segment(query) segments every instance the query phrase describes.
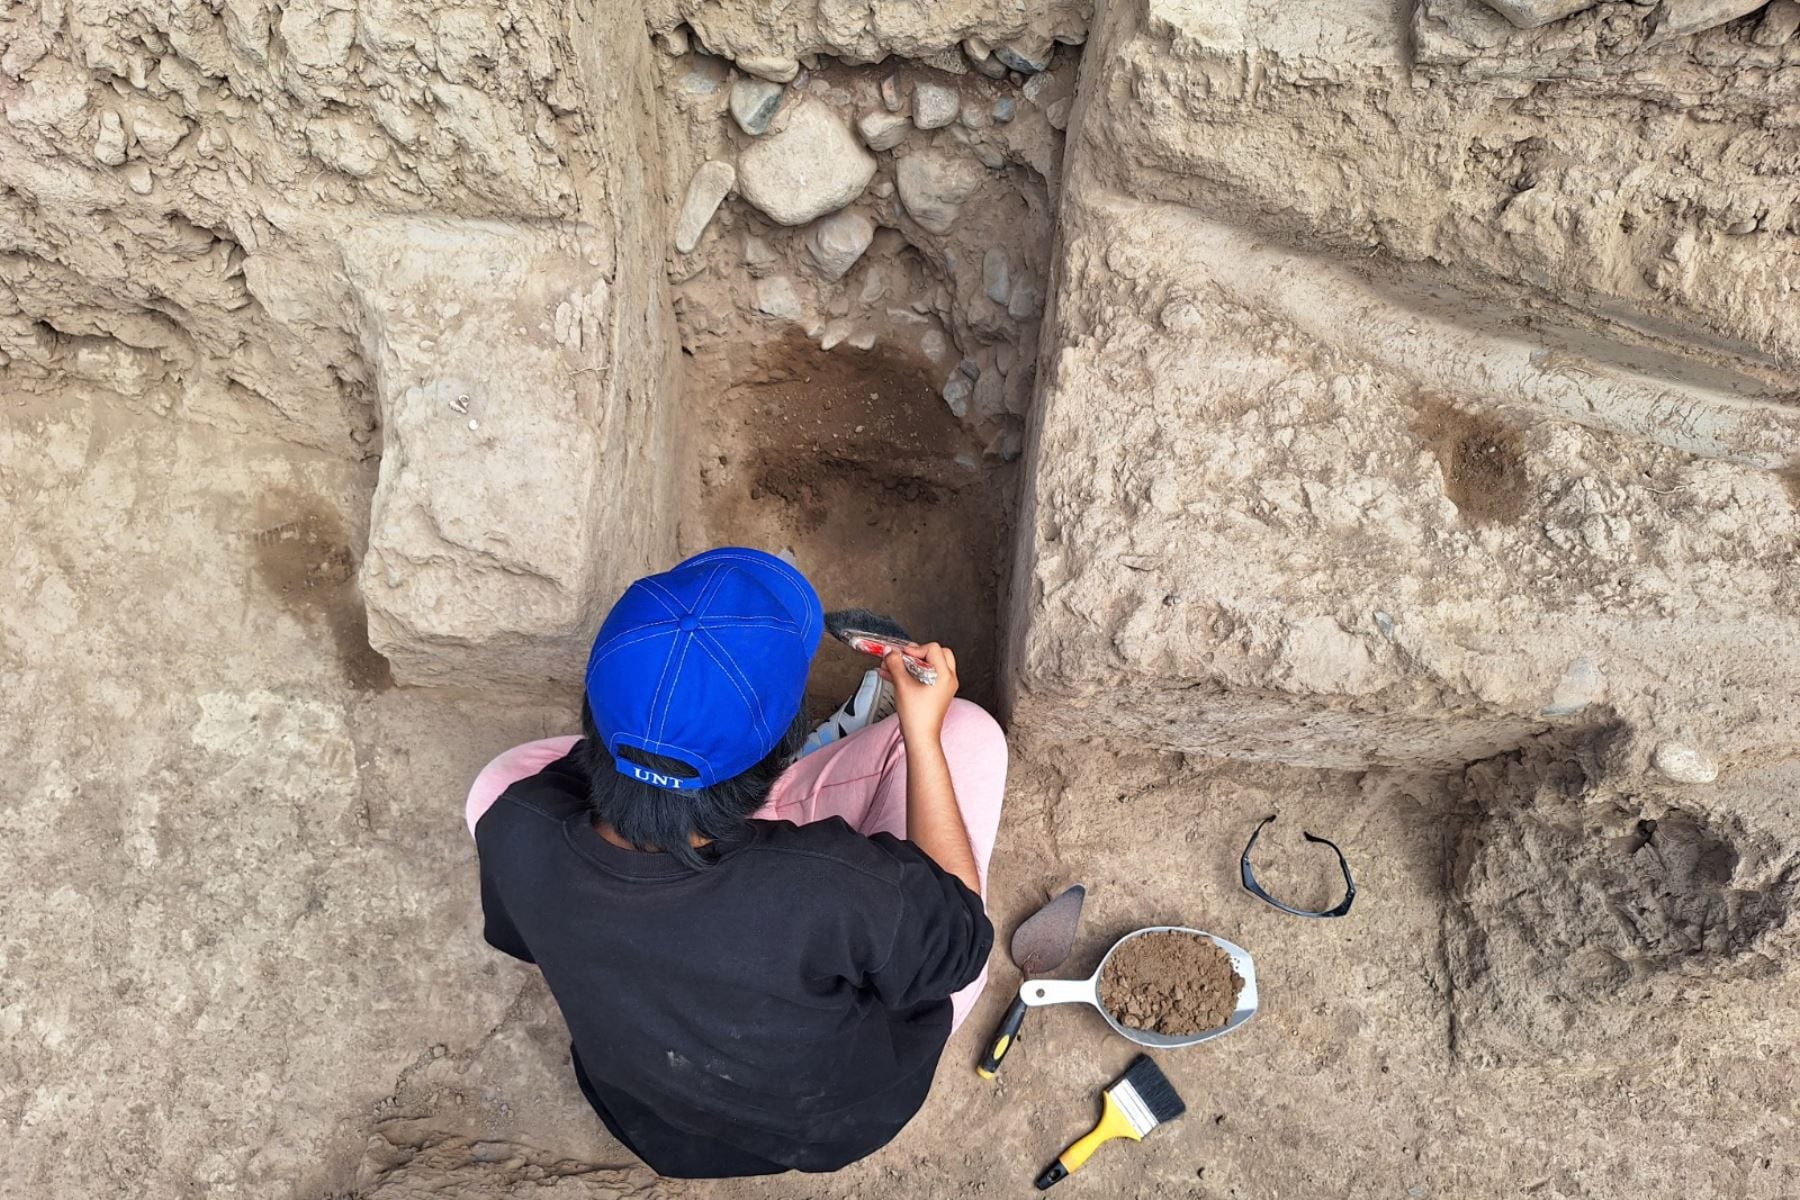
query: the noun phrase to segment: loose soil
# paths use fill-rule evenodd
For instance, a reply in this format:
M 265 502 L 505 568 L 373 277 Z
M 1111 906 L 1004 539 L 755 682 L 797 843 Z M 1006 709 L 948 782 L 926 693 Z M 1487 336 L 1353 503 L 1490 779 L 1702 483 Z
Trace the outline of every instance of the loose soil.
M 1183 932 L 1157 932 L 1131 938 L 1110 957 L 1100 984 L 1101 1003 L 1122 1023 L 1132 1028 L 1178 1038 L 1223 1026 L 1235 1010 L 1244 981 L 1234 970 L 1231 958 L 1210 939 Z
M 1530 502 L 1530 483 L 1525 471 L 1522 440 L 1517 430 L 1485 416 L 1461 411 L 1438 399 L 1427 398 L 1413 429 L 1439 460 L 1446 495 L 1466 519 L 1478 523 L 1510 523 L 1522 518 Z

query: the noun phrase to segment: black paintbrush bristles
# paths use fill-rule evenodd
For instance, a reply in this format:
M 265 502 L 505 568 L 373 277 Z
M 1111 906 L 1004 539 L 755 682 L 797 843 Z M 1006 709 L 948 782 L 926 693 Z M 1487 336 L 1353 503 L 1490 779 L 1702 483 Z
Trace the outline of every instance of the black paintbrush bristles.
M 1111 1091 L 1124 1086 L 1130 1087 L 1157 1125 L 1171 1121 L 1186 1113 L 1185 1104 L 1163 1072 L 1152 1059 L 1145 1055 L 1139 1055 Z M 1149 1133 L 1147 1128 L 1139 1132 Z
M 849 632 L 860 632 L 876 636 L 903 645 L 911 644 L 913 640 L 904 628 L 892 618 L 866 609 L 852 608 L 824 613 L 824 618 L 827 631 L 842 641 Z

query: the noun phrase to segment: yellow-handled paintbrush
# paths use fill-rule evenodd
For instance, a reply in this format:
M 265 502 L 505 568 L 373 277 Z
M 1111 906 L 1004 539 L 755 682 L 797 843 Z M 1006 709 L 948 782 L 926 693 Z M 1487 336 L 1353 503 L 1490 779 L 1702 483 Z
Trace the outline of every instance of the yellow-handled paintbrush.
M 1121 1078 L 1106 1089 L 1103 1095 L 1103 1114 L 1097 1125 L 1086 1135 L 1069 1147 L 1036 1181 L 1037 1190 L 1046 1190 L 1080 1168 L 1103 1143 L 1119 1137 L 1139 1141 L 1157 1126 L 1174 1120 L 1186 1111 L 1184 1103 L 1159 1067 L 1147 1056 L 1139 1055 Z

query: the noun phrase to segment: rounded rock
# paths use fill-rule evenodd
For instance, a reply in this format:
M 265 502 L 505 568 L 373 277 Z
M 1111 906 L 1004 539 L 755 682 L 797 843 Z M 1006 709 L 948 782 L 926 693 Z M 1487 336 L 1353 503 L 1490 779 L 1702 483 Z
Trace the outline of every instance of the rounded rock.
M 946 234 L 954 223 L 962 203 L 978 190 L 986 175 L 980 165 L 962 156 L 939 151 L 928 151 L 910 155 L 901 161 L 896 170 L 896 182 L 900 199 L 908 214 L 928 232 Z
M 744 258 L 747 270 L 752 277 L 759 278 L 766 277 L 774 272 L 780 261 L 779 255 L 768 242 L 751 234 L 746 234 L 744 241 Z
M 976 70 L 983 75 L 991 79 L 1004 78 L 1008 68 L 1001 60 L 994 56 L 988 44 L 972 37 L 964 42 L 965 53 Z
M 996 371 L 990 371 L 982 374 L 976 382 L 972 393 L 971 408 L 976 417 L 981 420 L 997 419 L 1007 413 L 1004 378 Z
M 730 163 L 710 159 L 698 169 L 690 183 L 675 225 L 675 247 L 679 253 L 689 253 L 695 248 L 721 203 L 735 183 L 735 171 Z
M 871 244 L 875 231 L 874 221 L 858 213 L 839 212 L 821 219 L 810 228 L 805 239 L 808 252 L 823 277 L 833 280 L 842 278 L 855 264 Z
M 799 321 L 803 315 L 803 308 L 790 279 L 785 276 L 772 276 L 758 281 L 755 290 L 755 304 L 758 311 L 775 318 L 793 321 Z
M 927 130 L 946 127 L 955 121 L 960 111 L 960 96 L 956 90 L 939 84 L 922 82 L 915 86 L 913 97 L 913 121 L 918 128 Z
M 859 119 L 858 128 L 866 145 L 872 150 L 883 151 L 892 149 L 903 141 L 912 128 L 912 122 L 904 115 L 875 110 Z
M 739 190 L 744 199 L 780 225 L 798 226 L 842 208 L 860 196 L 876 172 L 876 159 L 859 144 L 845 122 L 831 109 L 815 100 L 805 100 L 795 106 L 784 129 L 760 138 L 741 155 L 737 169 Z
M 101 114 L 94 150 L 95 159 L 103 165 L 118 166 L 127 162 L 127 136 L 118 113 L 108 110 Z
M 703 53 L 694 55 L 687 71 L 680 81 L 680 87 L 686 92 L 696 95 L 713 95 L 729 76 L 729 65 L 727 60 Z
M 1185 333 L 1197 328 L 1205 322 L 1199 308 L 1190 300 L 1185 298 L 1177 298 L 1164 305 L 1159 313 L 1159 322 L 1166 331 L 1173 333 Z
M 778 84 L 785 84 L 793 81 L 799 73 L 800 63 L 794 59 L 775 57 L 751 57 L 737 57 L 736 65 L 747 73 Z
M 920 55 L 917 62 L 949 75 L 957 76 L 966 75 L 969 69 L 968 63 L 959 46 L 952 45 L 939 50 Z
M 984 252 L 983 265 L 983 285 L 986 296 L 995 304 L 1005 308 L 1010 294 L 1010 264 L 1006 251 L 999 247 L 990 247 Z
M 1657 771 L 1673 782 L 1687 784 L 1702 784 L 1714 782 L 1719 773 L 1719 767 L 1711 755 L 1698 748 L 1680 742 L 1666 741 L 1656 746 L 1652 755 L 1652 764 Z
M 1008 315 L 1018 321 L 1028 320 L 1039 315 L 1042 309 L 1042 298 L 1037 278 L 1034 272 L 1027 269 L 1019 272 L 1015 277 L 1007 306 Z
M 1759 46 L 1779 46 L 1792 39 L 1800 28 L 1800 4 L 1792 0 L 1775 0 L 1764 11 L 1761 21 L 1751 38 Z
M 1654 45 L 1675 37 L 1707 31 L 1755 11 L 1763 6 L 1762 0 L 1690 0 L 1681 4 L 1660 3 L 1652 17 L 1647 44 Z
M 822 350 L 830 351 L 848 339 L 854 330 L 849 319 L 839 318 L 828 323 L 820 335 L 819 343 Z
M 758 137 L 767 131 L 785 92 L 783 85 L 756 78 L 744 78 L 735 83 L 731 89 L 729 106 L 732 117 L 746 134 Z
M 185 119 L 158 108 L 146 107 L 134 114 L 131 123 L 131 133 L 142 149 L 152 157 L 160 158 L 172 151 L 188 133 L 189 125 Z
M 1010 45 L 995 48 L 994 54 L 1007 68 L 1028 75 L 1040 73 L 1047 69 L 1054 50 L 1054 41 L 1046 37 L 1029 35 Z
M 1560 717 L 1576 715 L 1605 697 L 1607 680 L 1597 664 L 1591 658 L 1583 656 L 1571 662 L 1555 686 L 1549 701 L 1539 712 L 1542 717 Z
M 970 400 L 974 391 L 974 384 L 965 376 L 959 373 L 954 375 L 943 387 L 942 392 L 943 399 L 953 414 L 959 419 L 964 419 L 968 416 Z

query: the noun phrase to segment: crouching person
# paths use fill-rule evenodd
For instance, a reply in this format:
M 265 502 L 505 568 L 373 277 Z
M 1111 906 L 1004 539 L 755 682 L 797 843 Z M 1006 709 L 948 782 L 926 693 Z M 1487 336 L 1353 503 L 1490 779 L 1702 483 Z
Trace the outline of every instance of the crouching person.
M 583 737 L 550 738 L 505 752 L 476 778 L 466 812 L 478 846 L 486 940 L 542 971 L 572 1034 L 571 1064 L 582 1091 L 612 1135 L 661 1175 L 716 1177 L 840 1169 L 891 1141 L 923 1104 L 947 1038 L 980 992 L 994 934 L 981 899 L 1004 792 L 1007 747 L 991 716 L 955 696 L 956 656 L 937 644 L 914 648 L 938 671 L 935 686 L 919 685 L 894 655 L 802 750 L 801 702 L 824 620 L 816 591 L 793 566 L 756 550 L 714 549 L 630 586 L 602 624 L 586 669 Z

